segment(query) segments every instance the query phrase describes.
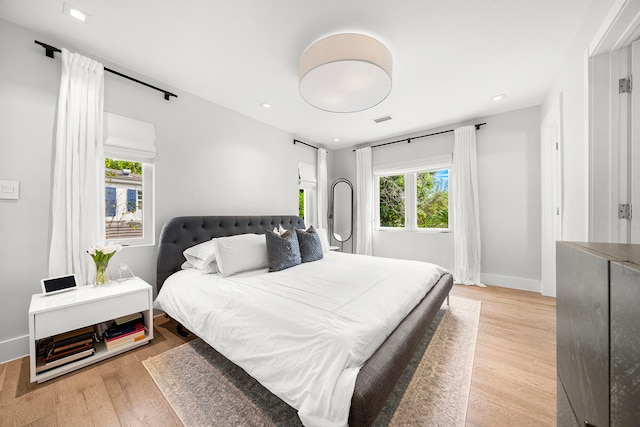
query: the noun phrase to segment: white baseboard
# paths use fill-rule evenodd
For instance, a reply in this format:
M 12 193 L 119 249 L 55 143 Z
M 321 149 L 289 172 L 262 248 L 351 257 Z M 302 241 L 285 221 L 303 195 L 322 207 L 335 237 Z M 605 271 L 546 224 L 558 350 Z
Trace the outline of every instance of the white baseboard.
M 481 281 L 485 284 L 514 289 L 536 292 L 541 293 L 542 291 L 542 284 L 541 280 L 528 279 L 516 277 L 481 273 Z
M 23 336 L 4 341 L 0 341 L 0 363 L 4 363 L 16 359 L 21 358 L 29 354 L 29 335 Z

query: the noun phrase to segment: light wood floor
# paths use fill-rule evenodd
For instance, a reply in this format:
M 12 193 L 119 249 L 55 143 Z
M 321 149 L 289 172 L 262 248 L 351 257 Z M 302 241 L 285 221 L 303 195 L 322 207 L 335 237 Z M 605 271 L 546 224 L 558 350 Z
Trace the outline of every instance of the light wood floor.
M 451 295 L 482 301 L 481 315 L 472 378 L 466 426 L 555 426 L 556 411 L 555 340 L 555 299 L 543 297 L 538 294 L 495 287 L 480 288 L 455 285 Z M 156 316 L 154 339 L 149 345 L 41 384 L 30 384 L 29 379 L 29 362 L 27 357 L 0 365 L 0 426 L 137 426 L 142 425 L 165 426 L 181 426 L 180 422 L 141 363 L 145 359 L 180 345 L 186 341 L 175 333 L 175 322 Z
M 482 301 L 482 306 L 473 369 L 466 426 L 556 426 L 556 353 L 555 298 L 544 297 L 537 293 L 488 286 L 484 288 L 455 285 L 451 295 Z

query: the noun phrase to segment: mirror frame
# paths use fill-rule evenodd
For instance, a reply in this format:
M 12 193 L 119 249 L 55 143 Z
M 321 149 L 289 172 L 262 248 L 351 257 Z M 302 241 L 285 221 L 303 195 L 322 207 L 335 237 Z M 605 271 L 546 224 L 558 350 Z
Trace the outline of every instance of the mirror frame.
M 353 226 L 354 222 L 353 209 L 354 202 L 353 195 L 353 186 L 350 181 L 345 178 L 339 178 L 332 183 L 331 190 L 331 198 L 329 210 L 329 227 L 330 237 L 337 241 L 341 243 L 348 241 L 352 238 L 353 234 Z M 350 214 L 351 215 L 350 222 L 350 233 L 348 237 L 343 240 L 339 240 L 335 238 L 334 231 L 334 204 L 335 186 L 340 183 L 345 183 L 349 186 L 350 190 L 351 199 Z

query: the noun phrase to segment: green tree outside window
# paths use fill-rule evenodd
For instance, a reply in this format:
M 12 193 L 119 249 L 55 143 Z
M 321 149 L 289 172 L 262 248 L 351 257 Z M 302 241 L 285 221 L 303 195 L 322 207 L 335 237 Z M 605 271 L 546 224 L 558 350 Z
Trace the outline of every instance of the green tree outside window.
M 395 175 L 380 177 L 380 226 L 385 227 L 405 227 L 405 179 L 404 175 Z

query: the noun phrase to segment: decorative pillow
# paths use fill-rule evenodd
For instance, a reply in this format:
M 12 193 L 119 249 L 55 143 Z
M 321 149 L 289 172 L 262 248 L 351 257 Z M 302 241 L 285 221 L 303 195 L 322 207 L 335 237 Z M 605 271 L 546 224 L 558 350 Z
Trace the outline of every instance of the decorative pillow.
M 289 268 L 301 264 L 300 248 L 298 243 L 297 234 L 294 230 L 288 230 L 281 235 L 273 232 L 269 230 L 265 230 L 265 237 L 269 262 L 269 271 L 274 272 Z
M 263 268 L 268 266 L 267 250 L 264 237 L 257 234 L 243 234 L 239 235 L 216 238 L 215 255 L 218 271 L 224 276 L 230 276 L 245 271 Z
M 317 234 L 319 235 L 322 246 L 323 253 L 325 253 L 329 252 L 330 243 L 329 242 L 327 230 L 324 228 L 320 228 L 316 229 Z
M 320 237 L 314 228 L 311 225 L 306 231 L 304 230 L 296 229 L 296 232 L 300 250 L 301 260 L 302 263 L 310 262 L 319 260 L 323 258 L 323 249 Z
M 200 270 L 204 273 L 214 273 L 218 271 L 215 262 L 215 249 L 216 243 L 214 239 L 208 241 L 195 245 L 186 249 L 183 254 L 187 262 L 182 265 L 182 269 L 192 268 Z

